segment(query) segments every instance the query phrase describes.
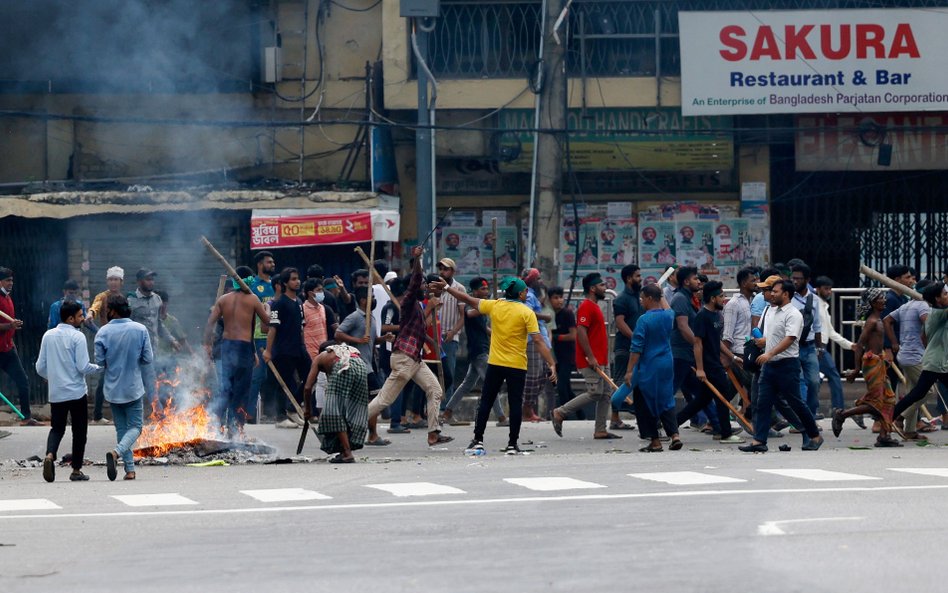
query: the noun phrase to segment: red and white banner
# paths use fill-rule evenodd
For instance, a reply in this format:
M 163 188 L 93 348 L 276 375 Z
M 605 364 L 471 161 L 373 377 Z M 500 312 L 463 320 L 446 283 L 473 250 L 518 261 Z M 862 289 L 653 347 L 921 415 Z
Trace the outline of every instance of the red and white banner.
M 948 86 L 944 83 L 948 66 L 948 9 L 919 9 L 815 10 L 732 12 L 679 12 L 679 31 L 681 58 L 682 111 L 684 116 L 786 113 L 899 112 L 948 110 Z
M 397 242 L 399 230 L 399 215 L 396 211 L 380 210 L 364 212 L 288 211 L 284 210 L 254 210 L 251 220 L 251 249 L 268 249 L 354 243 L 366 242 L 371 240 Z

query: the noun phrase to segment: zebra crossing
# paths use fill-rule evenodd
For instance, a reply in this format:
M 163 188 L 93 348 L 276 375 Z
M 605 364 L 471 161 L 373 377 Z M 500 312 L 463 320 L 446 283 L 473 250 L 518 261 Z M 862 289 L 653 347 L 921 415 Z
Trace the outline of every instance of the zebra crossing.
M 743 478 L 706 471 L 673 471 L 624 474 L 625 481 L 606 484 L 564 476 L 503 477 L 496 480 L 512 487 L 505 495 L 513 499 L 521 493 L 563 493 L 592 494 L 606 490 L 624 497 L 628 489 L 655 483 L 679 488 L 683 491 L 702 486 L 732 486 L 736 488 L 753 483 L 754 488 L 784 488 L 802 483 L 840 484 L 852 482 L 888 483 L 908 475 L 919 477 L 946 479 L 943 484 L 948 488 L 948 467 L 924 468 L 898 467 L 877 470 L 878 476 L 809 468 L 763 469 L 747 470 Z M 467 490 L 448 484 L 406 481 L 402 482 L 362 484 L 353 486 L 363 493 L 370 491 L 383 493 L 396 499 L 435 497 L 456 497 L 464 495 L 479 495 L 477 488 L 466 486 Z M 332 495 L 300 487 L 236 490 L 249 503 L 273 504 L 280 503 L 309 503 L 323 501 L 349 502 L 345 496 Z M 200 497 L 172 492 L 106 495 L 108 499 L 113 500 L 128 508 L 144 510 L 158 510 L 167 507 L 194 507 L 202 505 Z M 76 503 L 69 499 L 58 501 L 42 498 L 6 499 L 0 498 L 0 519 L 5 514 L 30 511 L 76 511 Z M 943 487 L 939 480 L 934 486 Z M 496 489 L 492 487 L 491 491 L 496 497 Z M 365 500 L 364 494 L 355 498 Z

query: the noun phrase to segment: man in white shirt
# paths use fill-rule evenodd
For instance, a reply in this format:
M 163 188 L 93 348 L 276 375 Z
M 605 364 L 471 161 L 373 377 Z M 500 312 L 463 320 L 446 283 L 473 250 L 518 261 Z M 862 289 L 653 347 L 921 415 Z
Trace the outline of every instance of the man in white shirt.
M 819 298 L 817 302 L 818 306 L 824 344 L 828 346 L 831 341 L 844 350 L 853 350 L 853 343 L 845 338 L 835 330 L 829 310 L 829 302 L 832 294 L 833 280 L 825 276 L 819 276 L 813 283 L 814 290 Z M 833 411 L 846 408 L 840 374 L 828 349 L 824 349 L 819 358 L 819 371 L 826 377 L 831 393 L 831 407 Z M 864 429 L 866 429 L 862 415 L 852 417 L 857 425 Z
M 42 338 L 41 347 L 35 367 L 38 374 L 48 381 L 51 412 L 51 427 L 48 437 L 43 469 L 44 480 L 52 483 L 55 478 L 55 462 L 59 446 L 64 436 L 68 415 L 72 425 L 72 468 L 71 481 L 85 481 L 89 479 L 81 470 L 83 465 L 88 425 L 88 400 L 85 376 L 100 371 L 101 367 L 90 362 L 87 343 L 79 328 L 85 320 L 82 304 L 72 301 L 63 302 L 59 310 L 60 322 L 56 327 L 47 331 Z
M 766 452 L 770 426 L 770 419 L 775 400 L 782 397 L 801 421 L 805 432 L 803 450 L 817 450 L 824 443 L 812 414 L 800 396 L 800 366 L 798 341 L 803 329 L 803 315 L 790 303 L 795 290 L 792 281 L 784 280 L 772 284 L 772 303 L 763 328 L 764 337 L 757 340 L 757 344 L 766 351 L 756 360 L 762 369 L 759 382 L 758 397 L 754 419 L 755 439 L 748 445 L 739 448 L 745 452 Z

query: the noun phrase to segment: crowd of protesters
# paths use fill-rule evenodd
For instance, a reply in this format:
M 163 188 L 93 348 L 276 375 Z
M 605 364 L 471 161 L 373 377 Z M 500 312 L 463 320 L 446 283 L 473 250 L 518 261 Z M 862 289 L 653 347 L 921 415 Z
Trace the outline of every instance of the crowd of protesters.
M 388 419 L 387 436 L 424 430 L 429 447 L 452 442 L 442 427 L 471 424 L 458 416 L 461 400 L 481 383 L 468 454 L 483 454 L 486 427 L 492 413 L 498 426 L 510 427 L 506 454 L 517 455 L 522 422 L 549 422 L 562 438 L 565 421 L 593 416 L 593 439 L 612 440 L 635 428 L 620 417 L 620 411 L 636 416 L 643 453 L 682 449 L 681 425 L 747 452 L 762 452 L 787 428 L 802 435 L 804 450 L 818 450 L 823 443 L 819 392 L 823 377 L 830 384 L 832 431 L 838 437 L 848 417 L 865 430 L 864 415 L 872 417 L 877 447 L 901 447 L 901 440 L 918 440 L 948 419 L 943 397 L 932 386 L 948 388 L 948 291 L 943 281 L 917 280 L 908 266 L 891 266 L 886 274 L 895 284 L 920 291 L 922 299 L 912 299 L 897 290 L 866 289 L 858 309 L 861 331 L 855 344 L 835 331 L 828 304 L 834 284 L 798 259 L 764 269 L 746 267 L 737 272 L 737 291 L 728 298 L 723 285 L 686 266 L 675 269 L 666 286 L 644 285 L 637 265 L 623 267 L 621 292 L 609 304 L 604 277 L 595 272 L 582 277 L 583 299 L 570 305 L 562 287 L 548 286 L 534 267 L 493 287 L 485 277 L 473 278 L 466 287 L 455 279 L 456 263 L 447 257 L 437 262 L 438 274 L 424 275 L 421 247 L 411 249 L 408 273 L 401 277 L 382 259 L 351 275 L 349 286 L 316 263 L 305 270 L 278 268 L 272 252 L 260 251 L 211 307 L 203 341 L 217 378 L 208 404 L 224 431 L 240 435 L 245 423 L 272 423 L 281 428 L 298 428 L 312 422 L 332 463 L 353 463 L 355 449 L 390 445 L 380 433 L 378 418 Z M 106 287 L 86 310 L 74 281 L 65 282 L 62 299 L 53 303 L 35 369 L 49 384 L 51 419 L 43 477 L 53 482 L 57 452 L 69 418 L 73 428 L 71 481 L 89 479 L 81 472 L 89 414 L 86 375 L 100 375 L 93 399 L 91 423 L 115 423 L 116 446 L 106 454 L 107 476 L 114 480 L 121 460 L 127 480 L 136 478 L 132 449 L 142 429 L 144 405 L 161 402 L 160 379 L 190 347 L 180 323 L 168 311 L 168 296 L 155 289 L 156 272 L 138 269 L 135 291 L 125 292 L 125 270 L 113 266 L 106 273 Z M 17 387 L 23 426 L 43 425 L 31 414 L 28 379 L 12 339 L 22 327 L 12 304 L 13 270 L 0 270 L 0 341 L 0 367 Z M 854 353 L 855 369 L 841 374 L 827 349 L 829 342 Z M 847 408 L 841 383 L 862 374 L 866 393 Z M 467 346 L 468 371 L 463 377 L 456 375 L 460 347 Z M 611 349 L 604 308 L 611 305 L 616 332 Z M 922 404 L 932 391 L 941 418 L 932 418 Z M 95 334 L 92 359 L 80 328 L 85 326 Z M 580 395 L 572 392 L 571 377 L 578 370 L 585 388 Z M 109 402 L 112 420 L 103 417 L 104 401 Z M 675 410 L 678 391 L 686 403 Z

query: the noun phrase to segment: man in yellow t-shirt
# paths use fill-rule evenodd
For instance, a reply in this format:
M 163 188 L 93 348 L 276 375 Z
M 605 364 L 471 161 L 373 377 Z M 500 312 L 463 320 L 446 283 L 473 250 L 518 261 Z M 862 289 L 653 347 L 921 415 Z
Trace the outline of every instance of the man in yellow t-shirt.
M 474 437 L 466 452 L 477 456 L 484 451 L 483 438 L 490 412 L 501 386 L 506 382 L 510 409 L 509 440 L 505 452 L 508 456 L 521 453 L 518 442 L 522 419 L 522 400 L 527 371 L 527 336 L 533 336 L 541 355 L 552 370 L 549 377 L 552 382 L 556 381 L 555 359 L 541 338 L 536 314 L 524 304 L 527 296 L 527 286 L 520 278 L 507 277 L 499 284 L 506 298 L 499 300 L 479 299 L 447 286 L 442 281 L 428 284 L 437 291 L 443 290 L 458 300 L 474 307 L 483 315 L 489 316 L 491 323 L 491 336 L 488 363 L 474 429 Z

